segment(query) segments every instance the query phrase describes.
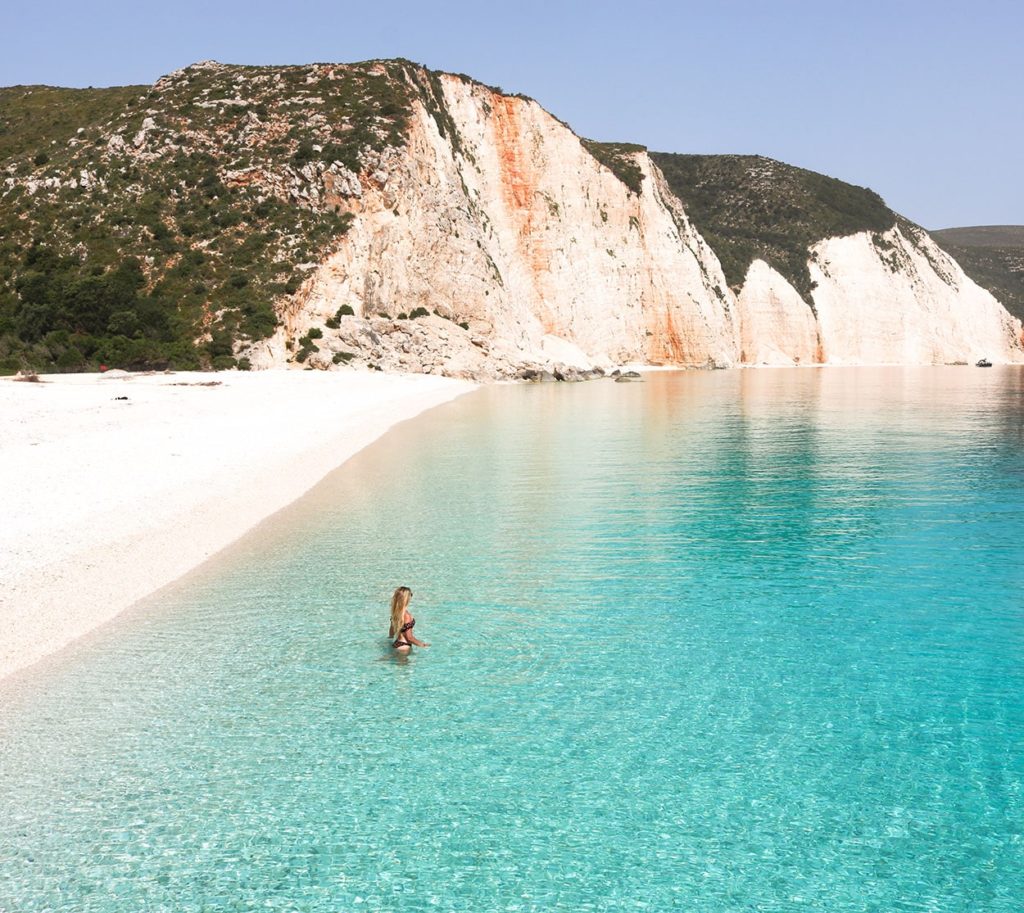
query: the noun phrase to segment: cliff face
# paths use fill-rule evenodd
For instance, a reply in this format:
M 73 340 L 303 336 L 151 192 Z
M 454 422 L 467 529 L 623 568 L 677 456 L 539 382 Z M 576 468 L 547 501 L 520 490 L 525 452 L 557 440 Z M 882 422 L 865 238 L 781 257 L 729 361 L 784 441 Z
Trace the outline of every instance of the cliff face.
M 379 367 L 489 376 L 513 375 L 526 366 L 606 367 L 631 361 L 676 365 L 914 363 L 940 363 L 989 357 L 1004 362 L 1023 359 L 1020 325 L 920 231 L 866 232 L 820 241 L 808 251 L 812 305 L 769 264 L 755 259 L 737 293 L 729 288 L 718 258 L 696 229 L 646 152 L 631 153 L 642 179 L 639 194 L 593 156 L 570 130 L 531 100 L 504 95 L 457 76 L 437 76 L 412 104 L 405 149 L 389 151 L 340 202 L 353 217 L 349 232 L 284 309 L 281 330 L 249 354 L 259 366 L 285 363 L 308 330 L 322 327 L 347 305 L 354 316 L 338 316 L 315 342 L 307 364 L 323 368 L 351 354 Z M 419 308 L 437 315 L 418 320 L 395 320 Z
M 285 67 L 243 67 L 204 62 L 170 74 L 148 89 L 60 90 L 30 87 L 0 91 L 0 335 L 0 374 L 27 369 L 95 370 L 100 364 L 131 368 L 362 367 L 480 377 L 512 377 L 537 369 L 606 367 L 632 362 L 678 365 L 909 363 L 1024 359 L 1020 326 L 921 231 L 890 211 L 877 194 L 825 176 L 756 156 L 686 156 L 647 152 L 643 147 L 582 140 L 535 102 L 401 60 Z
M 739 318 L 741 343 L 740 359 L 743 364 L 784 365 L 820 363 L 823 359 L 819 341 L 819 331 L 814 313 L 787 280 L 763 260 L 757 259 L 751 264 L 737 302 Z
M 641 194 L 634 193 L 586 150 L 575 135 L 533 101 L 503 95 L 460 78 L 444 76 L 439 79 L 444 117 L 433 116 L 421 99 L 414 102 L 405 149 L 386 158 L 344 205 L 355 218 L 339 250 L 324 261 L 288 309 L 281 332 L 255 355 L 261 365 L 282 359 L 287 341 L 321 324 L 346 304 L 358 318 L 426 309 L 450 320 L 450 335 L 458 335 L 461 322 L 502 371 L 519 364 L 609 365 L 634 361 L 674 364 L 734 363 L 738 352 L 734 304 L 717 259 L 700 237 L 645 155 L 637 158 L 644 177 Z M 338 346 L 351 345 L 352 326 L 341 326 Z M 333 339 L 327 331 L 320 348 L 331 352 Z M 389 366 L 388 352 L 380 352 L 378 360 Z
M 844 365 L 869 364 L 944 364 L 975 361 L 983 357 L 1003 362 L 1023 361 L 1021 326 L 990 293 L 976 285 L 924 232 L 902 225 L 881 234 L 863 233 L 820 241 L 811 248 L 808 266 L 814 286 L 811 308 L 787 280 L 762 260 L 754 260 L 738 297 L 742 363 L 776 365 L 818 363 Z
M 810 270 L 817 287 L 814 291 L 823 361 L 833 364 L 893 363 L 900 364 L 927 364 L 972 361 L 985 357 L 1000 361 L 1021 361 L 1022 349 L 1021 325 L 995 298 L 968 278 L 960 267 L 923 232 L 907 226 L 898 226 L 878 237 L 864 233 L 848 237 L 827 239 L 812 247 Z

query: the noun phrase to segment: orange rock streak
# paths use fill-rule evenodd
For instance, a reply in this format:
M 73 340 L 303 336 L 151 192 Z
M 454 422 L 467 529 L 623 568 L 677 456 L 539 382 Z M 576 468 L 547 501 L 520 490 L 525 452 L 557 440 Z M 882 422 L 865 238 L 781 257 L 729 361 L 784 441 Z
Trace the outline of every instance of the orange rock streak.
M 548 333 L 560 333 L 560 327 L 552 314 L 543 304 L 543 277 L 550 269 L 550 252 L 543 238 L 543 219 L 538 226 L 534 204 L 539 175 L 528 150 L 529 142 L 523 128 L 521 113 L 524 102 L 520 99 L 492 94 L 488 99 L 491 109 L 490 124 L 499 162 L 502 198 L 516 230 L 516 241 L 520 258 L 528 266 L 531 281 L 536 293 L 535 300 L 541 303 L 541 312 L 536 315 Z

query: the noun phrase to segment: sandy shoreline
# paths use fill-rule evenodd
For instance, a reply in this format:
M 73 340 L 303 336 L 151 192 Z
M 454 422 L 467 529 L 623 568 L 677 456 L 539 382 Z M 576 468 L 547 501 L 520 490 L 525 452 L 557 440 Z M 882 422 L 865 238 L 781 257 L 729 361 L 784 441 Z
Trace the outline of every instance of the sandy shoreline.
M 0 377 L 0 678 L 55 652 L 206 560 L 264 519 L 301 496 L 328 473 L 397 423 L 475 388 L 471 383 L 424 375 L 267 371 L 136 375 L 58 375 L 33 384 Z

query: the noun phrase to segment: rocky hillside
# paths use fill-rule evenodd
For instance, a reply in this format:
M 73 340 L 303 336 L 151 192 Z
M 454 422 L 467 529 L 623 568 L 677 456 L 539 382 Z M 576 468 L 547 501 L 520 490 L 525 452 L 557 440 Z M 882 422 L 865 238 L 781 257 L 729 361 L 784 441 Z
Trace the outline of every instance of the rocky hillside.
M 0 268 L 0 315 L 4 365 L 25 361 L 73 368 L 102 361 L 132 365 L 233 366 L 240 345 L 269 335 L 277 325 L 275 304 L 290 295 L 344 233 L 348 220 L 335 199 L 386 149 L 401 145 L 410 92 L 403 64 L 375 64 L 347 67 L 245 68 L 206 63 L 171 74 L 152 87 L 88 92 L 33 87 L 8 89 L 0 97 L 0 117 L 4 126 Z M 50 123 L 43 129 L 29 111 L 44 112 Z
M 262 69 L 204 62 L 169 75 L 150 88 L 80 90 L 22 87 L 0 90 L 0 367 L 81 370 L 101 363 L 130 367 L 362 366 L 484 377 L 515 376 L 529 370 L 604 367 L 630 361 L 687 365 L 880 361 L 917 362 L 1021 358 L 1020 326 L 919 229 L 899 219 L 870 192 L 764 159 L 651 155 L 641 146 L 584 141 L 531 100 L 399 60 Z
M 1009 312 L 1024 320 L 1024 226 L 977 226 L 931 231 L 932 237 L 963 266 L 966 273 L 979 285 L 987 289 L 1006 306 Z
M 897 217 L 873 191 L 761 156 L 719 155 L 687 155 L 654 152 L 653 159 L 699 229 L 717 253 L 731 287 L 739 291 L 754 260 L 760 259 L 784 276 L 808 304 L 813 304 L 808 252 L 812 245 L 826 238 L 847 236 L 862 232 L 884 233 L 895 226 Z

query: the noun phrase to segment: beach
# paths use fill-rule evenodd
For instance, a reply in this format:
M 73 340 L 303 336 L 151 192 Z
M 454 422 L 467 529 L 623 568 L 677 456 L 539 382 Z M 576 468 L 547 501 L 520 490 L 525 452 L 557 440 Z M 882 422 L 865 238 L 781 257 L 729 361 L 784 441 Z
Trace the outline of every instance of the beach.
M 0 678 L 26 667 L 115 617 L 129 606 L 191 570 L 310 489 L 328 473 L 398 423 L 475 388 L 469 382 L 431 376 L 283 371 L 252 372 L 49 375 L 34 383 L 0 378 L 0 478 L 3 486 L 0 515 Z

